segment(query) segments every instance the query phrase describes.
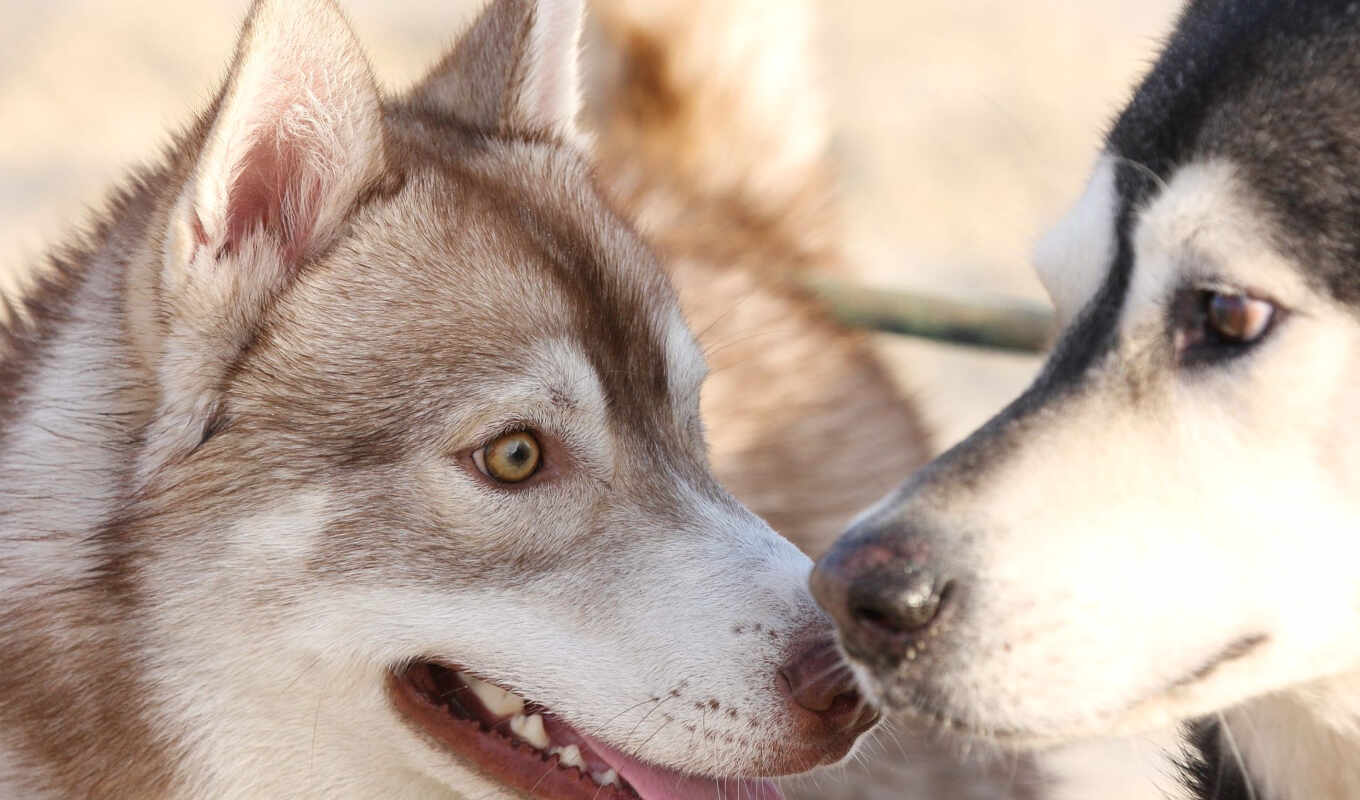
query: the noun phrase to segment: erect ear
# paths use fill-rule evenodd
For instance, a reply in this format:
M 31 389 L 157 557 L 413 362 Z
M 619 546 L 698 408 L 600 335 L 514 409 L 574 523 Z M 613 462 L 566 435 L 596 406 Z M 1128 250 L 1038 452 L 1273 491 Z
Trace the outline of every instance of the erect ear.
M 160 352 L 163 427 L 204 428 L 221 375 L 249 339 L 261 312 L 296 275 L 297 267 L 332 242 L 357 198 L 380 177 L 383 164 L 380 97 L 365 57 L 345 18 L 329 0 L 256 0 L 243 29 L 228 82 L 205 123 L 206 131 L 194 164 L 169 213 L 157 279 L 163 339 L 150 347 Z
M 454 116 L 470 126 L 500 133 L 546 134 L 582 145 L 583 140 L 574 123 L 580 105 L 578 57 L 583 11 L 582 0 L 492 0 L 454 47 L 411 93 L 412 102 Z
M 216 261 L 233 261 L 236 269 L 259 269 L 265 265 L 246 265 L 254 236 L 267 239 L 281 268 L 290 268 L 325 246 L 359 192 L 377 176 L 382 164 L 382 134 L 379 95 L 363 52 L 340 11 L 328 0 L 256 0 L 243 29 L 232 70 L 191 177 L 172 216 L 168 268 L 187 267 L 206 256 Z

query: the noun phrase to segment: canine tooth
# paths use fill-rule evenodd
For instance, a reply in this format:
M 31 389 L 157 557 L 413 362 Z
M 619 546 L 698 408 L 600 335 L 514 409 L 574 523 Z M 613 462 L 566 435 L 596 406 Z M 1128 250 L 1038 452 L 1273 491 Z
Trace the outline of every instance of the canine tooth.
M 479 679 L 467 673 L 459 672 L 459 676 L 487 710 L 496 715 L 502 717 L 521 714 L 524 708 L 524 701 L 516 695 Z
M 559 765 L 566 767 L 570 767 L 585 768 L 585 763 L 577 745 L 573 744 L 564 747 L 554 747 L 549 750 L 549 754 L 558 755 L 559 759 Z
M 510 726 L 513 733 L 536 748 L 543 749 L 549 745 L 549 738 L 546 733 L 541 715 L 535 714 L 526 717 L 520 713 L 511 718 Z
M 595 772 L 591 773 L 591 777 L 594 782 L 603 786 L 609 785 L 617 783 L 617 772 L 612 768 L 603 772 Z

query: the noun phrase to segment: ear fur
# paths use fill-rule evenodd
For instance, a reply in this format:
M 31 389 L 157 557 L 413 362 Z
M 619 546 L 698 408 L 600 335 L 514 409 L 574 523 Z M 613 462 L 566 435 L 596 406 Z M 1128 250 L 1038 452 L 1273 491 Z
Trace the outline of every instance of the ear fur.
M 248 340 L 261 311 L 295 275 L 297 267 L 332 242 L 357 198 L 382 175 L 383 133 L 380 96 L 365 57 L 345 18 L 330 0 L 256 0 L 244 26 L 228 81 L 212 113 L 198 157 L 168 216 L 162 248 L 158 292 L 167 327 L 158 350 L 163 406 L 157 443 L 173 450 L 196 445 L 211 421 L 214 394 L 222 374 Z
M 492 0 L 452 49 L 412 92 L 411 101 L 453 116 L 474 127 L 500 133 L 545 134 L 580 146 L 585 141 L 574 122 L 580 107 L 579 42 L 584 15 L 582 0 Z
M 235 254 L 249 237 L 263 233 L 274 241 L 284 265 L 294 265 L 325 245 L 360 190 L 375 179 L 382 166 L 382 131 L 379 94 L 363 53 L 346 20 L 330 0 L 256 0 L 243 30 L 232 71 L 195 169 L 171 221 L 179 262 L 192 262 L 200 245 L 217 257 Z

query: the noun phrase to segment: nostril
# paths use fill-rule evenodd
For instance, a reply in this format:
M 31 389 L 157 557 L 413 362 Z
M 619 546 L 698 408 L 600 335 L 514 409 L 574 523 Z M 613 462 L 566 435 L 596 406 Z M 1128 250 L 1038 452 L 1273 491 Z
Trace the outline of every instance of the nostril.
M 824 639 L 802 649 L 785 662 L 778 670 L 790 697 L 799 707 L 817 714 L 826 713 L 834 707 L 839 696 L 854 689 L 853 678 L 849 669 L 843 662 L 833 640 Z
M 785 692 L 794 705 L 820 719 L 829 729 L 842 730 L 856 726 L 857 720 L 866 716 L 867 703 L 859 692 L 852 672 L 832 639 L 822 639 L 800 649 L 779 668 L 778 672 Z
M 928 627 L 937 616 L 950 587 L 949 582 L 940 580 L 928 570 L 913 568 L 904 572 L 896 571 L 867 576 L 851 588 L 849 602 L 851 615 L 859 625 L 893 636 L 916 633 Z
M 834 640 L 823 633 L 795 645 L 777 672 L 777 681 L 797 737 L 794 743 L 811 759 L 798 768 L 803 771 L 821 763 L 831 763 L 845 756 L 859 736 L 873 727 L 879 719 L 877 711 L 857 690 L 854 676 Z
M 820 720 L 827 730 L 858 735 L 878 721 L 878 713 L 861 695 L 855 685 L 852 673 L 844 667 L 837 653 L 835 664 L 829 669 L 823 666 L 820 674 L 807 675 L 806 669 L 810 662 L 820 662 L 821 658 L 797 659 L 779 670 L 790 698 L 797 706 Z M 828 648 L 820 652 L 835 653 L 834 649 Z
M 852 731 L 856 733 L 866 730 L 878 722 L 880 718 L 880 711 L 862 696 L 857 689 L 853 687 L 836 697 L 832 705 L 823 716 L 829 724 L 842 731 Z

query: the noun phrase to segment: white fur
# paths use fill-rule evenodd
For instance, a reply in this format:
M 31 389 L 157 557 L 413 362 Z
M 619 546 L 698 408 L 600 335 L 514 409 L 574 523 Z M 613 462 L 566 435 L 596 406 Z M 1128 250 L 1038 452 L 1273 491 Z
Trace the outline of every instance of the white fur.
M 1117 244 L 1115 227 L 1119 200 L 1116 183 L 1116 159 L 1103 157 L 1097 163 L 1083 193 L 1066 215 L 1043 236 L 1035 246 L 1033 259 L 1037 272 L 1057 311 L 1060 321 L 1065 324 L 1095 295 L 1115 256 Z
M 328 2 L 268 0 L 256 6 L 227 95 L 188 186 L 163 188 L 175 203 L 162 253 L 131 247 L 90 264 L 69 325 L 48 343 L 0 449 L 0 474 L 15 491 L 0 516 L 7 558 L 0 580 L 16 614 L 41 608 L 47 586 L 79 586 L 81 602 L 137 584 L 115 666 L 134 665 L 150 727 L 174 774 L 165 793 L 176 798 L 339 797 L 506 797 L 458 756 L 432 744 L 397 713 L 384 688 L 390 671 L 419 658 L 442 657 L 543 703 L 577 726 L 651 762 L 697 774 L 752 774 L 798 745 L 823 755 L 775 676 L 795 644 L 827 630 L 806 589 L 809 560 L 711 482 L 700 439 L 619 428 L 611 399 L 583 346 L 582 317 L 504 231 L 509 216 L 483 209 L 451 248 L 446 219 L 431 214 L 435 173 L 409 176 L 400 193 L 350 215 L 353 197 L 381 160 L 375 88 L 345 21 Z M 225 252 L 234 181 L 248 180 L 250 144 L 281 136 L 303 152 L 304 187 L 319 191 L 313 228 L 251 231 Z M 542 141 L 488 147 L 514 159 L 521 179 L 575 201 L 570 207 L 629 269 L 652 268 L 632 236 L 595 202 L 578 158 Z M 535 19 L 523 109 L 565 125 L 574 113 L 576 3 L 544 1 Z M 287 392 L 322 392 L 322 421 L 355 438 L 395 390 L 424 404 L 409 430 L 428 432 L 377 460 L 341 467 L 309 449 L 317 411 Z M 668 289 L 653 276 L 625 275 L 638 288 L 666 360 L 674 431 L 693 431 L 704 364 Z M 492 484 L 464 456 L 514 426 L 531 428 L 551 440 L 554 476 L 514 490 Z M 382 351 L 418 373 L 390 388 L 354 354 L 356 337 L 378 336 L 387 324 L 412 337 Z M 473 305 L 515 312 L 529 295 L 535 303 L 514 337 L 480 336 L 440 320 L 440 293 L 471 322 L 506 321 Z M 0 795 L 31 796 L 11 758 L 29 753 L 1 732 Z M 89 637 L 101 621 L 62 608 L 39 618 L 70 638 Z M 323 243 L 344 223 L 351 234 L 294 280 L 288 259 Z M 233 414 L 222 436 L 195 450 L 218 402 Z M 90 534 L 126 505 L 139 512 L 103 542 Z M 228 387 L 223 371 L 257 333 L 259 347 Z M 109 588 L 84 572 L 127 552 Z M 120 483 L 131 460 L 141 481 L 130 490 Z M 337 392 L 322 364 L 350 379 Z M 357 405 L 343 392 L 379 394 Z M 87 747 L 106 748 L 95 731 Z
M 207 234 L 210 252 L 222 243 L 231 189 L 240 178 L 251 148 L 261 141 L 287 142 L 305 157 L 304 171 L 311 182 L 300 194 L 313 186 L 320 195 L 308 249 L 324 244 L 359 190 L 375 176 L 381 164 L 382 136 L 377 90 L 361 47 L 334 3 L 323 0 L 264 0 L 253 9 L 250 31 L 240 45 L 240 59 L 189 189 L 190 205 Z M 192 222 L 180 217 L 176 237 L 192 237 Z
M 1038 762 L 1045 778 L 1045 791 L 1041 796 L 1045 800 L 1192 800 L 1176 762 L 1183 754 L 1185 740 L 1178 725 L 1143 734 L 1114 739 L 1094 739 L 1044 751 Z
M 1347 798 L 1360 796 L 1360 768 L 1354 759 L 1360 740 L 1360 681 L 1353 674 L 1315 682 L 1278 695 L 1260 698 L 1228 713 L 1225 717 L 1227 728 L 1251 776 L 1261 788 L 1263 800 L 1305 800 L 1313 798 Z
M 1006 453 L 967 489 L 953 487 L 946 499 L 926 490 L 898 513 L 926 513 L 939 529 L 978 533 L 966 546 L 972 562 L 966 653 L 976 653 L 935 682 L 964 720 L 984 730 L 1023 732 L 1023 739 L 1053 742 L 1116 733 L 1138 733 L 1230 707 L 1228 730 L 1250 773 L 1276 799 L 1352 796 L 1360 785 L 1360 719 L 1355 676 L 1360 673 L 1360 608 L 1354 600 L 1360 544 L 1352 529 L 1360 511 L 1360 442 L 1353 433 L 1353 399 L 1360 385 L 1360 333 L 1352 313 L 1310 287 L 1300 266 L 1275 249 L 1268 226 L 1230 162 L 1216 160 L 1185 165 L 1137 214 L 1132 231 L 1134 269 L 1113 355 L 1094 365 L 1080 392 L 1055 399 L 1045 414 L 1032 416 L 1021 446 Z M 1234 288 L 1275 300 L 1289 314 L 1250 356 L 1202 369 L 1183 369 L 1172 363 L 1168 303 L 1184 288 Z M 1077 254 L 1051 260 L 1046 280 L 1059 303 L 1071 310 L 1094 284 L 1076 247 L 1108 264 L 1111 209 L 1104 161 L 1085 200 L 1045 250 Z M 1236 641 L 1263 636 L 1263 644 L 1194 678 L 1196 672 Z
M 258 608 L 250 595 L 223 594 L 216 586 L 223 565 L 184 563 L 151 592 L 166 599 L 155 652 L 164 654 L 153 673 L 164 694 L 166 723 L 177 730 L 194 731 L 181 762 L 193 768 L 185 783 L 210 796 L 424 796 L 440 784 L 459 797 L 504 796 L 418 736 L 396 717 L 381 690 L 386 667 L 424 654 L 443 654 L 552 708 L 583 729 L 656 762 L 705 774 L 741 768 L 737 753 L 686 731 L 684 722 L 755 738 L 761 748 L 779 748 L 781 704 L 772 676 L 788 637 L 816 617 L 804 588 L 810 561 L 744 509 L 686 489 L 693 532 L 678 536 L 671 519 L 652 519 L 640 509 L 626 512 L 630 546 L 598 557 L 606 574 L 634 578 L 604 581 L 596 570 L 520 578 L 518 586 L 421 588 L 306 584 L 292 577 L 329 521 L 346 512 L 344 499 L 318 490 L 285 498 L 280 507 L 236 521 L 226 536 L 234 571 L 285 592 L 287 611 Z M 474 438 L 485 423 L 511 411 L 564 435 L 577 446 L 578 469 L 610 480 L 612 457 L 598 380 L 583 355 L 565 340 L 547 340 L 534 356 L 521 362 L 519 378 L 470 390 L 466 407 L 476 412 L 451 422 Z M 445 492 L 441 501 L 449 514 L 479 514 L 485 490 L 438 459 L 413 458 L 414 483 Z M 579 515 L 569 504 L 545 507 L 527 494 L 500 513 L 544 519 L 541 541 L 524 547 L 580 549 Z M 756 731 L 694 707 L 694 698 L 716 698 L 773 722 Z M 736 636 L 734 627 L 756 623 L 781 632 L 777 640 Z M 550 393 L 570 392 L 569 411 L 548 401 Z M 676 375 L 698 355 L 677 350 Z M 660 700 L 679 723 L 651 713 Z M 468 526 L 457 535 L 470 538 L 492 535 Z M 671 701 L 669 693 L 678 687 L 687 699 Z
M 262 0 L 253 6 L 249 26 L 238 46 L 238 60 L 195 168 L 170 215 L 159 282 L 175 313 L 162 349 L 163 408 L 151 437 L 154 447 L 139 469 L 143 479 L 197 442 L 213 409 L 211 394 L 221 376 L 214 366 L 229 363 L 251 333 L 254 313 L 288 281 L 297 262 L 327 246 L 358 194 L 380 174 L 383 162 L 379 94 L 360 46 L 338 8 L 325 0 Z M 265 195 L 282 207 L 277 229 L 249 230 L 240 241 L 232 241 L 231 219 L 242 216 L 242 195 L 248 203 Z M 260 148 L 295 159 L 293 182 L 261 181 L 253 166 L 271 155 Z M 202 365 L 204 350 L 215 356 Z
M 52 341 L 48 367 L 36 371 L 11 436 L 0 454 L 0 507 L 0 537 L 15 543 L 0 564 L 0 594 L 11 597 L 28 591 L 38 573 L 34 565 L 43 564 L 57 571 L 52 578 L 66 582 L 78 580 L 91 566 L 87 560 L 69 557 L 69 543 L 55 533 L 93 529 L 109 514 L 117 500 L 114 490 L 102 479 L 122 466 L 115 450 L 101 445 L 110 433 L 106 421 L 112 417 L 109 400 L 119 401 L 105 392 L 101 374 L 104 368 L 121 366 L 118 349 L 103 336 L 111 321 L 107 309 L 114 294 L 111 270 L 103 269 L 78 292 L 76 319 Z
M 700 349 L 697 341 L 680 312 L 676 310 L 665 324 L 664 344 L 668 363 L 675 372 L 670 378 L 674 393 L 674 401 L 679 408 L 697 409 L 700 390 L 709 370 L 700 353 Z
M 579 44 L 584 16 L 583 0 L 553 0 L 537 4 L 529 35 L 531 55 L 526 60 L 523 82 L 516 98 L 517 121 L 527 129 L 549 131 L 584 148 L 589 142 L 575 124 L 581 103 L 579 87 Z

